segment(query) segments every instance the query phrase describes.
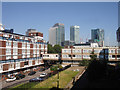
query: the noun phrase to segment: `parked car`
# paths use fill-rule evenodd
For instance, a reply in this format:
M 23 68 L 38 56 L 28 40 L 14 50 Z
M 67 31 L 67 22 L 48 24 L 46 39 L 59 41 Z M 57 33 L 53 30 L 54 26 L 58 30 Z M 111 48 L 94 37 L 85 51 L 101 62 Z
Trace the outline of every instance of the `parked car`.
M 45 68 L 39 68 L 41 69 L 38 71 L 42 72 L 40 71 L 45 71 Z
M 18 73 L 19 72 L 14 72 L 13 75 L 17 75 Z
M 35 71 L 31 71 L 28 75 L 34 75 L 36 72 Z
M 21 79 L 25 77 L 25 75 L 21 74 L 17 74 L 16 77 L 17 80 Z
M 8 74 L 9 79 L 12 75 L 13 74 Z
M 11 78 L 7 79 L 6 78 L 6 82 L 11 82 L 16 80 L 16 77 Z
M 44 73 L 40 74 L 40 77 L 44 77 L 48 74 L 47 73 Z
M 44 78 L 38 77 L 35 78 L 31 79 L 30 78 L 29 82 L 39 82 L 44 80 Z

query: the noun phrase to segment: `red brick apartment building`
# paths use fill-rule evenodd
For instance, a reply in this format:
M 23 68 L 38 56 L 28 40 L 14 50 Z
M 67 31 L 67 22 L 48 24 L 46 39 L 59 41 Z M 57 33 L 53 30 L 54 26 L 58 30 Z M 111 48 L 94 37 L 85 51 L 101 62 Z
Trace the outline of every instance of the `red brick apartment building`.
M 47 45 L 46 41 L 43 40 L 43 33 L 38 32 L 34 29 L 28 29 L 28 32 L 27 30 L 26 35 L 16 34 L 18 33 L 9 32 L 9 30 L 5 31 L 7 30 L 0 31 L 0 73 L 11 71 L 15 70 L 29 67 L 38 65 L 43 64 L 43 60 L 42 55 L 47 53 Z

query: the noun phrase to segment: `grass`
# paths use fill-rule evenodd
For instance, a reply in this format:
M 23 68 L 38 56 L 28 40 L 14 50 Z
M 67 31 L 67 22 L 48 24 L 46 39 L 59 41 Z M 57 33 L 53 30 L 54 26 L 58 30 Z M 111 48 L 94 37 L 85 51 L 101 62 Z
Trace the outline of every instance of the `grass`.
M 10 89 L 11 90 L 11 89 L 15 89 L 19 88 L 22 89 L 22 88 L 26 90 L 34 88 L 48 88 L 57 87 L 57 74 L 49 78 L 44 81 L 39 83 L 40 82 L 32 82 L 24 84 L 25 83 L 16 86 Z M 59 73 L 59 88 L 63 88 L 71 81 L 73 77 L 77 75 L 79 72 L 78 71 L 66 70 Z

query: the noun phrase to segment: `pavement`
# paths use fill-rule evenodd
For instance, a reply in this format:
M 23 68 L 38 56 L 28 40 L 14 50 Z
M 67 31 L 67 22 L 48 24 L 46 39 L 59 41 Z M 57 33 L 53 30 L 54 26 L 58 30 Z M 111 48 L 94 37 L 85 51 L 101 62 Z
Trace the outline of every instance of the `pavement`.
M 48 69 L 46 70 L 41 72 L 37 71 L 34 75 L 28 76 L 30 75 L 26 75 L 25 78 L 18 80 L 17 80 L 10 82 L 6 82 L 5 80 L 1 82 L 2 88 L 3 88 L 6 89 L 4 88 L 9 88 L 17 85 L 23 83 L 25 83 L 29 82 L 30 79 L 37 77 L 39 77 L 41 73 L 46 72 L 44 73 L 49 73 L 50 71 L 50 69 Z

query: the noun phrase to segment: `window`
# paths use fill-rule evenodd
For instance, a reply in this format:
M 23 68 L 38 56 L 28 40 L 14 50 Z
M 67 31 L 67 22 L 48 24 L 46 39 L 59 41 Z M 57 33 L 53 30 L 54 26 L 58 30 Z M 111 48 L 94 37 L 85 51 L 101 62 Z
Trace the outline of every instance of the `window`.
M 42 54 L 40 54 L 40 57 L 42 57 Z
M 25 47 L 26 45 L 26 43 L 22 43 L 22 47 Z
M 66 53 L 66 50 L 64 50 L 64 53 Z
M 94 50 L 94 53 L 99 53 L 101 51 L 99 50 Z
M 28 61 L 27 61 L 23 63 L 25 64 L 23 65 L 28 65 Z
M 17 42 L 13 42 L 13 47 L 18 47 Z
M 11 55 L 11 49 L 6 48 L 6 55 Z
M 81 55 L 76 55 L 76 58 L 81 58 Z
M 109 53 L 109 50 L 107 49 L 105 49 L 105 53 Z
M 6 42 L 6 46 L 11 46 L 11 42 L 7 41 Z
M 93 51 L 91 50 L 83 50 L 83 53 L 91 53 Z
M 100 55 L 99 58 L 104 58 L 104 56 L 102 55 Z
M 75 57 L 75 55 L 72 56 Z
M 119 54 L 120 53 L 120 49 L 116 51 L 119 51 L 117 53 Z
M 115 58 L 115 55 L 112 55 L 112 58 Z
M 117 58 L 120 58 L 120 55 L 117 55 Z
M 64 59 L 65 58 L 69 57 L 67 55 L 63 55 Z
M 71 55 L 68 56 L 71 57 Z
M 17 55 L 18 53 L 18 49 L 13 49 L 13 55 Z
M 27 44 L 27 48 L 30 48 L 30 44 L 28 42 Z
M 20 63 L 16 63 L 16 67 L 20 67 Z
M 89 55 L 83 55 L 83 58 L 90 58 Z

